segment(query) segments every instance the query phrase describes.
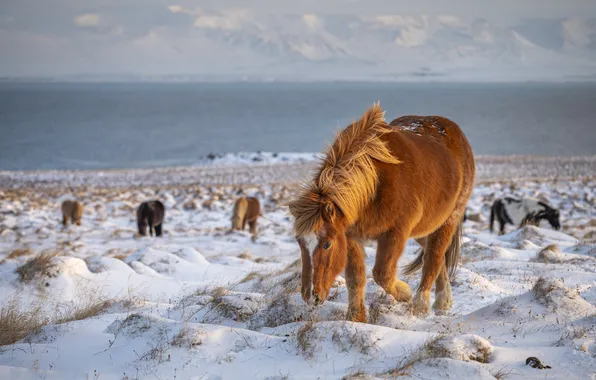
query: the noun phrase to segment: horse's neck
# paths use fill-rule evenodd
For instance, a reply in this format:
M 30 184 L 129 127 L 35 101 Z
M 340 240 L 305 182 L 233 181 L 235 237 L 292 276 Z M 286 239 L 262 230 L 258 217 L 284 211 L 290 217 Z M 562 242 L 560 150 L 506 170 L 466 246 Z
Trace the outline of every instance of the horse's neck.
M 532 198 L 524 198 L 523 201 L 523 206 L 525 211 L 528 212 L 532 212 L 537 211 L 539 205 L 537 200 Z

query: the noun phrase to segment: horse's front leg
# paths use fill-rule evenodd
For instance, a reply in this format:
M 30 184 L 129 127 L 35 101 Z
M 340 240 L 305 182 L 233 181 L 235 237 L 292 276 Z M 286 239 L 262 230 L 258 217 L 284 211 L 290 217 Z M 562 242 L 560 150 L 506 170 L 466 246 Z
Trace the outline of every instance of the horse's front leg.
M 367 320 L 364 298 L 365 299 L 366 274 L 365 267 L 365 255 L 363 246 L 361 242 L 352 238 L 348 238 L 347 243 L 348 247 L 347 258 L 347 265 L 345 270 L 349 301 L 348 309 L 346 319 L 352 321 L 365 323 Z
M 412 294 L 409 286 L 406 282 L 402 281 L 397 278 L 398 266 L 398 261 L 403 253 L 409 234 L 403 232 L 398 230 L 393 230 L 385 233 L 378 238 L 377 254 L 374 268 L 373 269 L 373 277 L 376 283 L 384 289 L 387 293 L 392 295 L 398 302 L 409 302 Z
M 301 276 L 301 294 L 304 302 L 309 303 L 310 298 L 311 294 L 312 284 L 312 263 L 310 253 L 308 249 L 307 243 L 303 237 L 298 237 L 297 239 L 301 252 L 302 271 Z

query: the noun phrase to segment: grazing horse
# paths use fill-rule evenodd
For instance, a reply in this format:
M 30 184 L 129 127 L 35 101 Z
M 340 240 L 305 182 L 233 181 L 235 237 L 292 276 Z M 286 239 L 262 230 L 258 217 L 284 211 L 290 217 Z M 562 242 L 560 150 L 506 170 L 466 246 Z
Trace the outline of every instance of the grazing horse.
M 381 107 L 376 102 L 362 117 L 337 134 L 316 174 L 299 195 L 288 204 L 294 220 L 294 232 L 301 251 L 302 263 L 302 298 L 309 303 L 312 290 L 315 306 L 324 303 L 334 279 L 344 270 L 349 294 L 348 320 L 366 322 L 364 298 L 366 281 L 364 241 L 372 239 L 378 242 L 375 264 L 372 272 L 375 282 L 398 301 L 411 301 L 412 293 L 408 284 L 397 278 L 398 262 L 410 237 L 416 238 L 423 247 L 418 257 L 407 269 L 411 273 L 422 267 L 422 278 L 412 305 L 414 314 L 425 315 L 430 311 L 430 292 L 436 280 L 436 300 L 432 308 L 445 311 L 453 305 L 449 277 L 454 275 L 459 259 L 461 225 L 467 202 L 472 191 L 475 177 L 474 157 L 469 143 L 457 124 L 443 117 L 435 116 L 403 116 L 387 124 Z M 311 259 L 307 238 L 313 235 L 317 238 Z
M 256 235 L 257 220 L 261 213 L 259 200 L 254 197 L 241 197 L 236 202 L 234 206 L 233 215 L 231 221 L 233 230 L 244 230 L 247 222 L 248 222 L 251 234 Z
M 77 226 L 81 226 L 81 220 L 83 211 L 83 207 L 81 203 L 75 200 L 66 200 L 61 203 L 62 216 L 63 214 L 62 224 L 66 227 L 69 223 L 69 221 L 76 224 Z
M 554 229 L 559 230 L 561 226 L 560 221 L 559 211 L 539 200 L 534 198 L 526 197 L 519 199 L 508 197 L 501 199 L 496 199 L 491 207 L 489 228 L 491 233 L 493 232 L 493 225 L 495 217 L 499 223 L 499 236 L 504 234 L 506 224 L 516 225 L 520 228 L 528 224 L 537 226 L 543 218 L 547 220 Z
M 138 231 L 141 236 L 146 236 L 148 227 L 150 236 L 153 236 L 154 230 L 157 237 L 162 236 L 162 226 L 165 214 L 165 208 L 161 201 L 155 200 L 142 202 L 136 211 Z

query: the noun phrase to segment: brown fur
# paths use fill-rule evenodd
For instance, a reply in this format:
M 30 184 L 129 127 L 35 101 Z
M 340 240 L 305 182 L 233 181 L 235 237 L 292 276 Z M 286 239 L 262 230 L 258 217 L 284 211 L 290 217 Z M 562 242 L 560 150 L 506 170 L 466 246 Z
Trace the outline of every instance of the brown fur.
M 77 201 L 71 200 L 66 200 L 62 202 L 61 207 L 63 218 L 62 222 L 64 226 L 67 226 L 70 222 L 74 223 L 79 226 L 81 223 L 81 219 L 83 212 L 83 207 L 81 203 Z
M 288 205 L 294 218 L 294 230 L 301 248 L 303 260 L 303 296 L 307 302 L 310 298 L 310 277 L 316 305 L 326 300 L 333 280 L 345 269 L 349 293 L 348 320 L 366 321 L 364 302 L 364 288 L 366 281 L 363 240 L 373 239 L 378 241 L 377 255 L 373 272 L 373 280 L 399 301 L 410 301 L 412 292 L 406 283 L 397 279 L 397 263 L 409 237 L 417 238 L 424 248 L 420 256 L 420 265 L 410 265 L 411 271 L 422 266 L 423 274 L 414 303 L 414 313 L 427 314 L 430 307 L 430 291 L 436 280 L 437 298 L 433 308 L 443 310 L 451 307 L 451 294 L 448 271 L 453 274 L 459 259 L 460 224 L 474 184 L 475 170 L 473 153 L 466 138 L 456 123 L 439 116 L 404 116 L 387 124 L 380 106 L 376 104 L 357 121 L 338 134 L 318 172 L 300 195 Z M 305 237 L 313 232 L 318 240 L 311 259 L 305 249 Z
M 251 234 L 256 235 L 257 220 L 261 213 L 259 200 L 254 197 L 241 197 L 235 202 L 232 220 L 232 230 L 244 230 L 247 222 L 248 223 Z

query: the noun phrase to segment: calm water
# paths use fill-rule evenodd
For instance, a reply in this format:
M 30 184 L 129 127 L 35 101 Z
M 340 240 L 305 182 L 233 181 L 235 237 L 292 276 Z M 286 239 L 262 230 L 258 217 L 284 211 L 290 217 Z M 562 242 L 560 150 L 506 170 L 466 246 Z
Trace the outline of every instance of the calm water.
M 586 155 L 596 153 L 596 85 L 592 84 L 379 84 L 375 83 L 343 84 L 0 84 L 0 169 L 14 170 L 142 167 L 192 164 L 206 154 L 242 151 L 274 151 L 303 152 L 320 151 L 333 136 L 334 130 L 357 117 L 378 98 L 385 109 L 389 120 L 405 114 L 437 114 L 452 118 L 464 129 L 476 154 Z

